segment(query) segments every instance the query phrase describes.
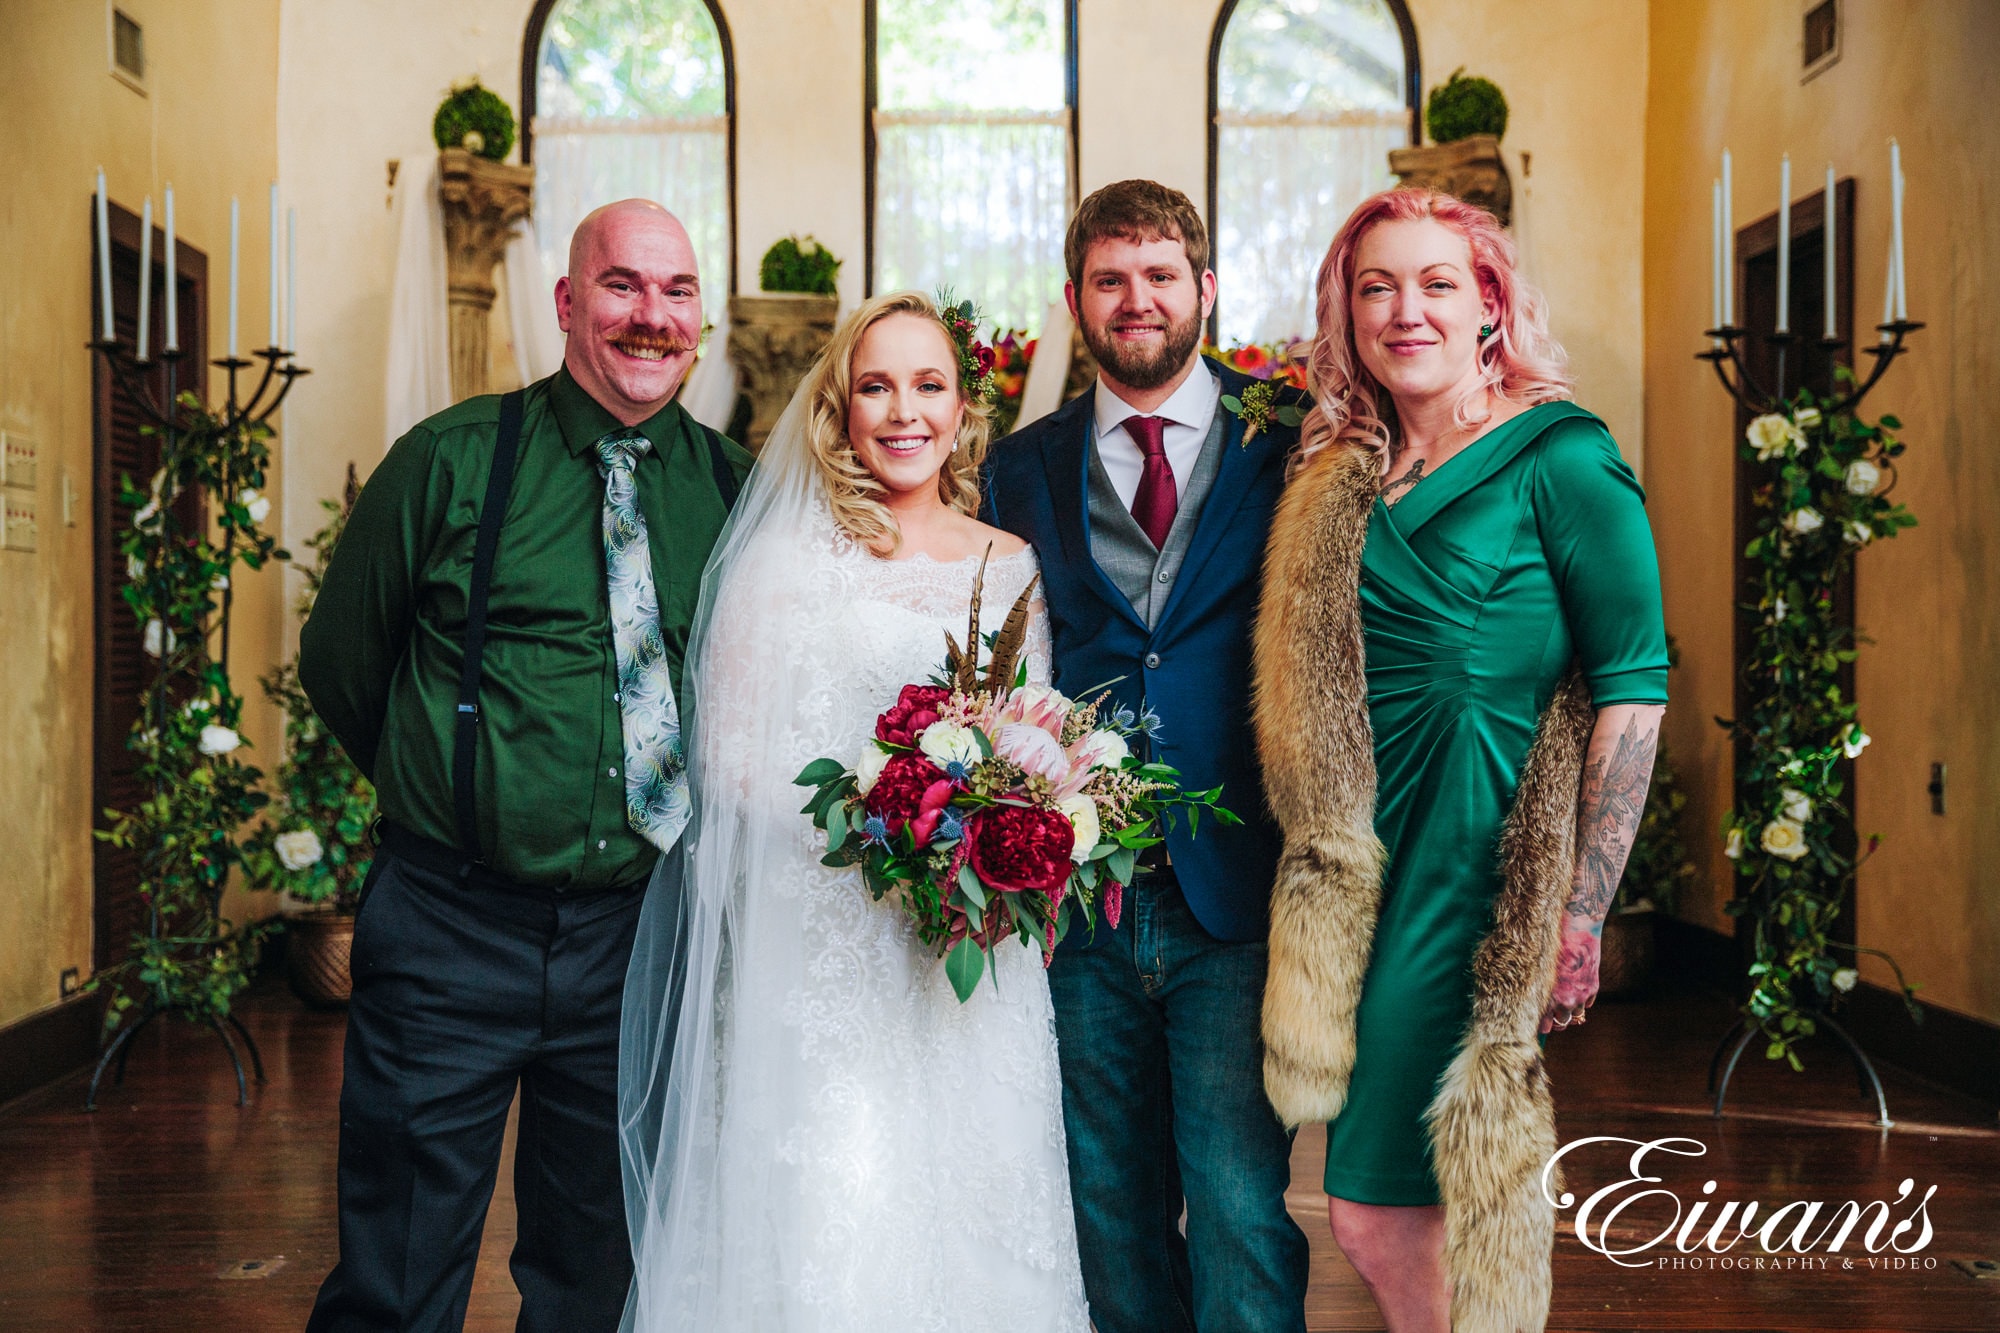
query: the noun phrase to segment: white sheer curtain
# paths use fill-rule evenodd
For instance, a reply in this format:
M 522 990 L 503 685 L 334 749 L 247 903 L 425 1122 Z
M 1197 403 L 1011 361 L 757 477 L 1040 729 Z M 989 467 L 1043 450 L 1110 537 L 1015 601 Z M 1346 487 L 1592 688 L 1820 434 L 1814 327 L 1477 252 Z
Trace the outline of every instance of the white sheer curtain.
M 578 221 L 595 207 L 627 197 L 651 198 L 676 214 L 687 228 L 696 253 L 706 304 L 717 304 L 727 295 L 729 269 L 728 118 L 721 115 L 689 118 L 537 118 L 534 126 L 535 226 L 550 283 L 565 271 L 570 238 Z
M 391 294 L 385 389 L 384 452 L 416 423 L 453 405 L 447 297 L 447 262 L 437 154 L 428 150 L 405 156 L 412 169 L 399 172 L 394 188 L 393 219 L 398 248 Z
M 1216 255 L 1219 337 L 1223 344 L 1278 341 L 1311 334 L 1314 327 L 1314 279 L 1335 231 L 1363 198 L 1396 182 L 1386 163 L 1388 152 L 1409 142 L 1409 121 L 1406 109 L 1292 113 L 1218 112 Z
M 877 110 L 874 115 L 877 148 L 875 186 L 875 291 L 884 292 L 913 288 L 929 292 L 943 286 L 981 306 L 987 323 L 1037 332 L 1051 300 L 1060 297 L 1064 280 L 1062 245 L 1070 204 L 1069 110 L 1044 111 Z

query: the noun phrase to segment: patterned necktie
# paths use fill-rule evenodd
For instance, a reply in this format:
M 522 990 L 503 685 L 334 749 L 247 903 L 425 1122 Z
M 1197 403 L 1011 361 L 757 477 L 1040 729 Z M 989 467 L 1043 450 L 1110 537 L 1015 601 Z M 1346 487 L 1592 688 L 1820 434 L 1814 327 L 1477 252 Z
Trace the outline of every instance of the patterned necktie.
M 1163 441 L 1165 418 L 1137 416 L 1126 419 L 1124 424 L 1130 437 L 1138 444 L 1143 456 L 1142 471 L 1131 512 L 1156 549 L 1163 549 L 1176 515 L 1178 500 L 1175 479 L 1165 454 Z
M 631 827 L 663 851 L 670 850 L 690 819 L 691 807 L 678 715 L 663 637 L 646 528 L 637 504 L 634 471 L 636 456 L 650 450 L 651 442 L 635 429 L 621 429 L 605 436 L 594 445 L 606 486 L 602 522 L 625 760 L 626 813 Z

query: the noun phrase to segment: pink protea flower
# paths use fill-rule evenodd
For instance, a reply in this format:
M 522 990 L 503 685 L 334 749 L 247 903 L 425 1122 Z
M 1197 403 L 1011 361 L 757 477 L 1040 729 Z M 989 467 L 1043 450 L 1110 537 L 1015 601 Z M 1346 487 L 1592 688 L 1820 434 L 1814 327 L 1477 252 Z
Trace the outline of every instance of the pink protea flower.
M 1028 685 L 1012 691 L 992 718 L 995 725 L 1003 727 L 1014 722 L 1037 727 L 1059 740 L 1064 722 L 1071 708 L 1071 700 L 1051 687 Z
M 1026 774 L 1042 776 L 1053 784 L 1060 784 L 1070 776 L 1070 760 L 1058 739 L 1047 730 L 1031 723 L 1015 721 L 1001 725 L 992 740 L 996 753 L 1018 765 Z

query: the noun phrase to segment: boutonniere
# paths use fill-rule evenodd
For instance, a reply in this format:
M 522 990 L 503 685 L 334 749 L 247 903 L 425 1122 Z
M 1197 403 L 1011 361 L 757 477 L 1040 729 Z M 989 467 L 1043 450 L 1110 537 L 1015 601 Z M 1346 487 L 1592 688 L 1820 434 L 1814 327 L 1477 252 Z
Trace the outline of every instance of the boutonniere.
M 1240 446 L 1246 446 L 1257 433 L 1275 420 L 1281 426 L 1296 428 L 1303 422 L 1304 412 L 1295 404 L 1280 404 L 1276 402 L 1278 386 L 1274 381 L 1258 381 L 1247 387 L 1240 396 L 1225 394 L 1220 400 L 1222 406 L 1246 424 Z

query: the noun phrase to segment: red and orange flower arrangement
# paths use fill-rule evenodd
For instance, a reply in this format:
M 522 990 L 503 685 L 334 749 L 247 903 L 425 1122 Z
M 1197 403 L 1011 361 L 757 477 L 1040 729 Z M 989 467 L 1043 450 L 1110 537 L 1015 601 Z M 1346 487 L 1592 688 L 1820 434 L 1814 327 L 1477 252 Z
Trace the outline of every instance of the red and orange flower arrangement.
M 1175 769 L 1133 756 L 1127 737 L 1158 725 L 1123 708 L 1104 714 L 1105 697 L 1079 704 L 1052 688 L 1028 684 L 1021 657 L 1033 584 L 1022 593 L 992 643 L 989 664 L 979 670 L 979 587 L 976 582 L 964 647 L 947 634 L 946 669 L 931 683 L 905 685 L 852 768 L 831 757 L 814 760 L 795 781 L 816 791 L 803 810 L 827 835 L 826 865 L 860 867 L 862 883 L 876 901 L 893 896 L 914 922 L 920 938 L 944 957 L 946 973 L 962 1003 L 975 991 L 994 946 L 1013 934 L 1042 949 L 1045 964 L 1078 912 L 1093 931 L 1099 911 L 1115 930 L 1140 850 L 1160 842 L 1163 822 L 1180 809 L 1194 832 L 1204 810 L 1227 824 L 1240 821 L 1217 803 L 1222 789 L 1183 793 Z

